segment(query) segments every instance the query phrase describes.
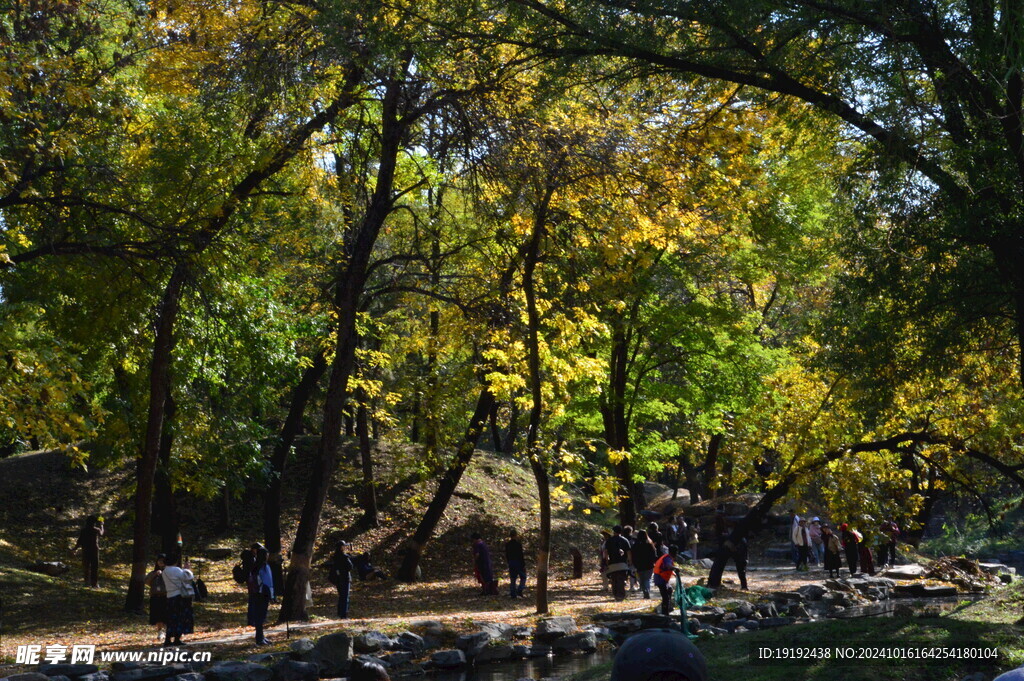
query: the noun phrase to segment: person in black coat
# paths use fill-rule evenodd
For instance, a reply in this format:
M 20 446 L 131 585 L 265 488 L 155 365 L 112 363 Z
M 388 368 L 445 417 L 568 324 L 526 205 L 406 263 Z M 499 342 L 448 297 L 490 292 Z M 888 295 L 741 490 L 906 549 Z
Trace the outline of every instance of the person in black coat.
M 350 600 L 351 580 L 351 574 L 353 570 L 353 561 L 346 551 L 348 543 L 340 540 L 336 545 L 336 549 L 328 563 L 329 572 L 328 579 L 336 588 L 338 593 L 337 610 L 337 616 L 341 619 L 348 618 Z
M 509 539 L 505 544 L 505 551 L 510 577 L 510 598 L 523 597 L 526 578 L 525 557 L 522 544 L 519 540 L 517 530 L 511 529 L 509 535 Z

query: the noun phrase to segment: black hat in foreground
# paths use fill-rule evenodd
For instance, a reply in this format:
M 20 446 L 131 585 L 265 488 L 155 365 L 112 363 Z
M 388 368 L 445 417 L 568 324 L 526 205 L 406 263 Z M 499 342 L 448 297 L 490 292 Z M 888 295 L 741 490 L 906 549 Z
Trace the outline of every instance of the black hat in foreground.
M 678 631 L 670 629 L 649 629 L 633 635 L 626 640 L 616 653 L 613 663 L 610 681 L 644 681 L 653 674 L 665 672 L 674 672 L 683 676 L 689 681 L 707 681 L 707 666 L 704 656 L 688 637 Z

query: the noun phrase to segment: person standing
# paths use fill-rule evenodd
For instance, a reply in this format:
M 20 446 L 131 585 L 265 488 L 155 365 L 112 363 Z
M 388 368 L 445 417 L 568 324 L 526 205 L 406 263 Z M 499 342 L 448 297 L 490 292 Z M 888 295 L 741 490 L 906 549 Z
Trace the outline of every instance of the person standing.
M 866 573 L 871 576 L 875 575 L 874 563 L 871 552 L 869 533 L 865 532 L 860 538 L 858 545 L 858 552 L 860 564 L 860 569 L 862 573 Z
M 269 554 L 267 549 L 257 542 L 251 548 L 254 559 L 247 578 L 248 598 L 247 625 L 255 627 L 255 642 L 259 645 L 265 645 L 270 643 L 264 634 L 264 627 L 267 617 L 269 603 L 274 599 L 273 576 L 268 561 Z
M 99 540 L 104 534 L 104 518 L 92 515 L 87 518 L 80 533 L 75 546 L 76 550 L 81 550 L 82 555 L 84 583 L 91 588 L 98 588 Z
M 842 547 L 838 536 L 832 531 L 831 527 L 826 524 L 821 526 L 821 533 L 823 545 L 823 564 L 828 576 L 838 578 L 841 567 L 841 553 Z
M 626 582 L 631 559 L 629 542 L 623 535 L 623 527 L 616 524 L 613 528 L 613 535 L 605 543 L 605 547 L 608 563 L 606 574 L 611 582 L 613 596 L 616 601 L 623 601 L 626 597 Z
M 339 540 L 336 545 L 336 549 L 328 563 L 328 580 L 336 587 L 338 596 L 336 614 L 339 619 L 348 619 L 351 585 L 351 574 L 353 570 L 353 563 L 351 558 L 346 552 L 349 543 Z
M 493 595 L 497 595 L 497 580 L 494 580 L 493 565 L 489 548 L 484 541 L 479 533 L 474 532 L 471 536 L 475 575 L 482 588 L 480 596 Z
M 505 545 L 505 552 L 510 578 L 510 598 L 523 597 L 526 579 L 526 567 L 524 551 L 516 529 L 511 529 L 509 535 L 509 539 Z
M 632 561 L 636 570 L 643 599 L 650 599 L 651 583 L 654 566 L 658 556 L 658 551 L 646 532 L 642 530 L 638 532 L 632 548 Z
M 882 569 L 896 565 L 896 547 L 900 534 L 900 528 L 891 518 L 887 518 L 881 525 L 882 541 L 882 550 L 879 562 Z
M 675 559 L 678 549 L 675 545 L 670 545 L 667 553 L 658 558 L 653 567 L 653 582 L 658 587 L 661 597 L 661 611 L 663 615 L 669 615 L 673 609 L 672 600 L 673 587 L 672 589 L 675 564 Z
M 182 645 L 181 636 L 194 632 L 194 617 L 192 605 L 192 586 L 193 575 L 187 566 L 179 567 L 179 557 L 175 554 L 171 554 L 166 559 L 166 566 L 162 571 L 167 597 L 167 625 L 164 646 Z
M 821 529 L 821 522 L 819 517 L 813 517 L 808 528 L 811 540 L 810 554 L 813 559 L 816 566 L 823 564 L 823 545 Z
M 849 527 L 848 523 L 842 523 L 839 527 L 841 534 L 841 540 L 845 553 L 851 576 L 857 573 L 859 554 L 859 533 Z
M 695 561 L 700 559 L 700 535 L 701 527 L 699 518 L 694 518 L 689 525 L 688 534 L 688 543 L 690 552 L 693 560 Z
M 805 571 L 809 570 L 808 561 L 810 553 L 811 541 L 810 533 L 807 527 L 807 521 L 802 517 L 793 528 L 792 541 L 797 548 L 796 571 Z
M 166 565 L 166 555 L 161 553 L 156 556 L 154 569 L 148 573 L 145 579 L 145 584 L 150 588 L 149 609 L 149 623 L 156 627 L 158 640 L 161 636 L 167 621 L 167 600 L 166 589 L 162 575 L 163 570 Z

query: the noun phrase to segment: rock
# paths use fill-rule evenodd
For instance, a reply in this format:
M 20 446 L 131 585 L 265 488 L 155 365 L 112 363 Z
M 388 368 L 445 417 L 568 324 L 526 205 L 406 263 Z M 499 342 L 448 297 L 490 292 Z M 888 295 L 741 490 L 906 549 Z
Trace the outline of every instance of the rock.
M 411 663 L 414 658 L 413 653 L 405 651 L 398 651 L 382 656 L 381 659 L 391 667 L 398 667 L 407 663 Z
M 760 627 L 761 629 L 781 627 L 793 624 L 795 621 L 795 617 L 768 617 L 759 621 Z
M 789 592 L 775 592 L 770 594 L 769 598 L 779 604 L 794 603 L 798 603 L 803 602 L 804 598 L 803 594 L 795 591 Z
M 597 648 L 597 641 L 596 636 L 593 632 L 587 631 L 574 634 L 558 639 L 553 643 L 552 648 L 555 653 L 569 653 L 578 651 L 587 653 L 594 652 Z
M 756 611 L 752 603 L 745 601 L 740 601 L 736 606 L 734 610 L 736 615 L 744 619 L 750 618 Z
M 99 667 L 91 664 L 48 664 L 37 667 L 38 672 L 49 677 L 62 676 L 74 678 L 99 672 Z
M 43 674 L 36 672 L 25 672 L 27 673 L 15 674 L 4 678 L 0 681 L 48 681 L 49 677 Z
M 788 616 L 798 618 L 809 618 L 810 616 L 805 607 L 801 604 L 795 604 L 790 606 L 788 610 Z
M 534 639 L 543 643 L 550 642 L 561 637 L 577 631 L 578 628 L 575 621 L 572 617 L 562 616 L 564 617 L 553 617 L 541 619 L 538 623 L 534 635 Z
M 708 558 L 703 558 L 692 562 L 695 565 L 700 566 L 704 568 L 709 569 L 713 566 L 713 561 Z
M 912 597 L 916 598 L 923 597 L 925 593 L 923 584 L 912 584 L 908 585 L 898 585 L 891 590 L 892 596 L 902 598 Z
M 582 628 L 586 631 L 590 631 L 594 633 L 598 640 L 611 640 L 615 638 L 615 632 L 608 628 L 596 625 L 588 625 Z
M 406 631 L 399 634 L 395 640 L 396 644 L 401 650 L 405 650 L 414 653 L 418 654 L 424 651 L 426 647 L 423 637 L 409 631 Z
M 512 657 L 519 659 L 524 658 L 528 656 L 530 650 L 530 646 L 525 645 L 521 644 L 517 644 L 512 647 Z
M 474 659 L 474 664 L 482 664 L 496 662 L 504 662 L 512 659 L 514 652 L 512 646 L 505 644 L 486 646 Z
M 93 674 L 88 674 L 78 677 L 77 681 L 110 681 L 110 675 L 105 672 L 101 671 Z
M 351 637 L 344 633 L 339 632 L 320 637 L 316 642 L 313 649 L 307 654 L 303 656 L 302 661 L 316 663 L 320 668 L 320 673 L 327 678 L 343 676 L 349 669 L 353 653 Z
M 547 657 L 552 654 L 552 647 L 548 645 L 539 644 L 531 646 L 527 649 L 525 657 L 530 658 Z
M 61 561 L 38 561 L 28 566 L 28 570 L 54 577 L 62 575 L 68 572 L 69 567 Z
M 307 638 L 300 638 L 290 643 L 289 650 L 296 656 L 300 657 L 309 653 L 314 649 L 315 645 L 311 639 Z
M 813 584 L 809 584 L 796 589 L 796 592 L 800 594 L 805 601 L 816 601 L 821 600 L 822 596 L 826 593 L 826 589 L 819 585 Z
M 369 664 L 378 665 L 386 669 L 390 669 L 390 664 L 384 659 L 377 656 L 365 654 L 360 654 L 353 657 L 353 662 L 358 661 Z
M 458 636 L 455 643 L 456 648 L 464 652 L 466 657 L 471 659 L 478 655 L 491 640 L 491 635 L 486 632 L 483 631 L 472 634 Z
M 318 681 L 319 677 L 319 666 L 314 663 L 304 662 L 288 659 L 284 659 L 277 662 L 272 669 L 273 677 L 274 681 Z
M 433 667 L 441 669 L 457 669 L 466 666 L 466 656 L 462 650 L 444 650 L 438 651 L 432 654 L 430 662 Z
M 393 642 L 391 638 L 380 632 L 374 631 L 367 631 L 359 634 L 354 638 L 352 646 L 355 653 L 373 653 L 390 648 Z
M 191 671 L 183 665 L 142 667 L 115 672 L 111 675 L 111 681 L 155 681 Z M 258 679 L 253 681 L 266 681 L 270 678 L 268 669 L 268 674 L 266 679 Z M 236 679 L 229 680 L 214 680 L 217 681 L 240 681 Z M 261 665 L 254 665 L 264 669 Z M 248 664 L 239 662 L 238 664 Z
M 923 590 L 926 597 L 947 597 L 956 596 L 958 593 L 956 588 L 951 586 L 925 586 Z
M 1014 577 L 1014 573 L 999 573 L 998 577 L 1001 583 L 1005 585 L 1013 583 Z
M 133 670 L 142 668 L 143 666 L 141 662 L 129 661 L 118 661 L 111 664 L 111 671 L 116 672 Z
M 988 574 L 995 575 L 1008 574 L 1015 575 L 1017 571 L 1015 567 L 1011 567 L 1001 563 L 995 562 L 980 562 L 979 567 L 982 571 Z
M 443 637 L 445 629 L 442 623 L 434 620 L 420 620 L 422 621 L 413 622 L 410 626 L 411 629 L 422 635 L 427 635 L 439 638 Z
M 920 579 L 924 577 L 927 572 L 927 568 L 923 566 L 914 564 L 895 566 L 884 571 L 885 575 L 890 578 L 904 580 Z
M 189 672 L 184 674 L 180 674 L 173 677 L 170 677 L 170 681 L 205 681 L 205 675 L 201 673 L 195 672 Z
M 757 611 L 761 616 L 767 618 L 779 616 L 777 610 L 773 603 L 762 603 L 757 605 Z
M 661 501 L 660 497 L 665 497 L 665 501 L 671 498 L 672 488 L 659 483 L 648 481 L 642 482 L 643 488 L 644 498 L 652 502 L 655 500 Z
M 232 558 L 241 552 L 237 548 L 230 547 L 217 546 L 219 547 L 209 547 L 204 552 L 205 557 L 213 561 L 218 561 Z
M 270 668 L 258 664 L 235 661 L 225 661 L 216 663 L 206 670 L 205 675 L 210 681 L 270 681 L 275 674 Z
M 515 627 L 509 624 L 492 622 L 475 622 L 473 623 L 480 631 L 488 633 L 491 637 L 491 640 L 500 640 L 509 641 L 513 638 Z

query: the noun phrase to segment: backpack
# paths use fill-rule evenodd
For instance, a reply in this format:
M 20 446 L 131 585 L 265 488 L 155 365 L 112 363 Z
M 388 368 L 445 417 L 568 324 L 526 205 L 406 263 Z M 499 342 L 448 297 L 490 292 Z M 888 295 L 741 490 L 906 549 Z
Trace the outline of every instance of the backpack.
M 207 600 L 209 593 L 204 581 L 200 578 L 196 578 L 194 581 L 194 590 L 195 592 L 194 601 L 199 602 Z
M 237 584 L 246 584 L 247 582 L 248 576 L 242 563 L 238 562 L 232 569 L 232 577 Z

